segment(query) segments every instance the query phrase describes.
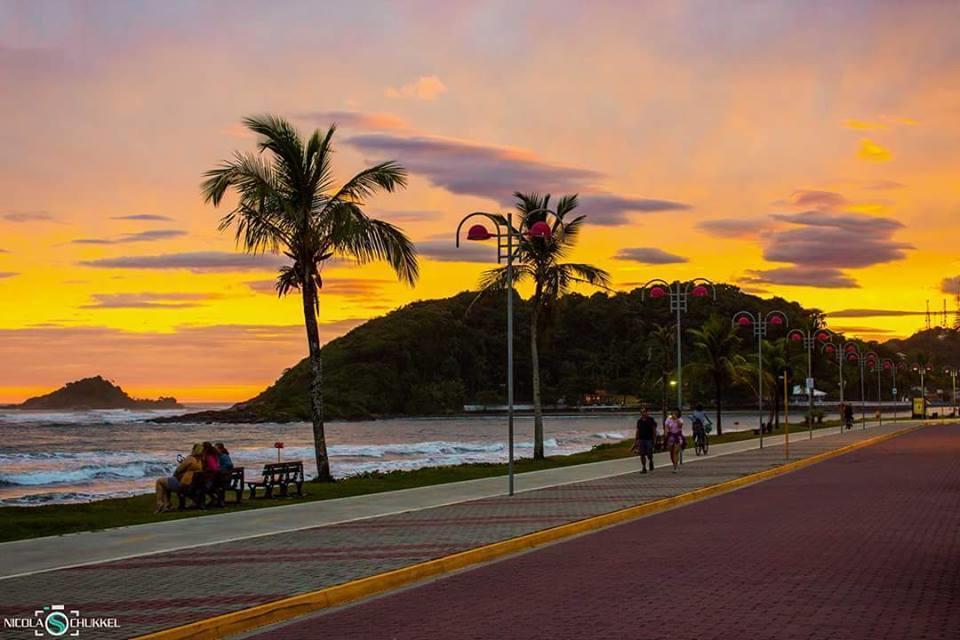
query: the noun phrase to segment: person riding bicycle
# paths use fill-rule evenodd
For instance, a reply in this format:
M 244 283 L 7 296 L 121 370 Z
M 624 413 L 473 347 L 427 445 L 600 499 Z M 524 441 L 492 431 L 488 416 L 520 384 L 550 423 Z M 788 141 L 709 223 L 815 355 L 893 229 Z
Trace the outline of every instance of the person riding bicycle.
M 695 440 L 705 437 L 705 435 L 709 433 L 712 428 L 712 422 L 706 414 L 701 404 L 697 404 L 692 415 L 692 427 Z
M 852 404 L 848 403 L 844 403 L 841 407 L 841 411 L 843 420 L 845 426 L 848 430 L 852 428 L 854 420 L 854 412 Z

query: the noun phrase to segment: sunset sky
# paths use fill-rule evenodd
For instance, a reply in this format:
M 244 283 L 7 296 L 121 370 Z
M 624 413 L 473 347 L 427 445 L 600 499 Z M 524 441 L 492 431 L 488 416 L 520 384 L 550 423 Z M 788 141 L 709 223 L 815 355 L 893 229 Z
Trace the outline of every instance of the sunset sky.
M 573 258 L 607 267 L 620 290 L 652 278 L 706 277 L 834 312 L 829 325 L 870 337 L 906 336 L 922 326 L 925 301 L 939 311 L 946 296 L 952 324 L 960 263 L 956 247 L 960 221 L 960 10 L 958 2 L 386 2 L 57 2 L 0 0 L 0 401 L 16 401 L 85 375 L 103 374 L 138 395 L 172 394 L 186 401 L 237 400 L 253 395 L 306 353 L 298 299 L 277 300 L 270 283 L 280 258 L 252 258 L 236 252 L 231 235 L 217 232 L 218 210 L 202 203 L 199 186 L 204 171 L 256 142 L 241 127 L 242 116 L 272 112 L 289 118 L 305 131 L 338 123 L 336 173 L 343 178 L 377 160 L 396 159 L 411 171 L 408 190 L 372 199 L 367 211 L 405 228 L 420 248 L 422 277 L 415 289 L 398 284 L 384 266 L 333 265 L 326 270 L 320 317 L 326 340 L 408 301 L 449 295 L 472 287 L 494 258 L 489 247 L 453 248 L 453 229 L 469 210 L 505 210 L 515 189 L 579 194 L 589 223 Z

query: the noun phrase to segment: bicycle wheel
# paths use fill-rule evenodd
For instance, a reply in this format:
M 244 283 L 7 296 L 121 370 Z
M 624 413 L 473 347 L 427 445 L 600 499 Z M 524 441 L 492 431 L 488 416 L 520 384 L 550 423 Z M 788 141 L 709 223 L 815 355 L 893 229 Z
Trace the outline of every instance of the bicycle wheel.
M 709 445 L 709 440 L 708 436 L 704 436 L 702 446 L 703 454 L 707 456 Z

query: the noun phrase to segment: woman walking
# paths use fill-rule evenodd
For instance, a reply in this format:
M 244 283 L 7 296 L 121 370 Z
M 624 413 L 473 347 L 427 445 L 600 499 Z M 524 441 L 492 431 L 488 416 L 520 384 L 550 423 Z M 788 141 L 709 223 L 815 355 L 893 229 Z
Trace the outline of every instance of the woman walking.
M 683 421 L 680 415 L 680 410 L 675 408 L 667 419 L 664 424 L 665 438 L 666 445 L 670 452 L 671 461 L 673 465 L 673 473 L 677 473 L 680 459 L 680 454 L 683 444 Z

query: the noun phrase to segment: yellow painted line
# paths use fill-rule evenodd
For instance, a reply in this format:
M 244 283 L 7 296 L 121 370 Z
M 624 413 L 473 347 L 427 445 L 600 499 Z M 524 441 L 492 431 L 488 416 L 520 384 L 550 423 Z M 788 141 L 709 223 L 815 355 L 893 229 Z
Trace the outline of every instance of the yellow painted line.
M 724 493 L 824 461 L 864 447 L 869 446 L 918 429 L 924 425 L 917 425 L 899 431 L 881 435 L 745 476 L 678 495 L 565 524 L 349 582 L 289 597 L 207 619 L 137 637 L 133 640 L 213 640 L 226 637 L 379 594 L 424 580 L 592 531 L 646 516 Z

